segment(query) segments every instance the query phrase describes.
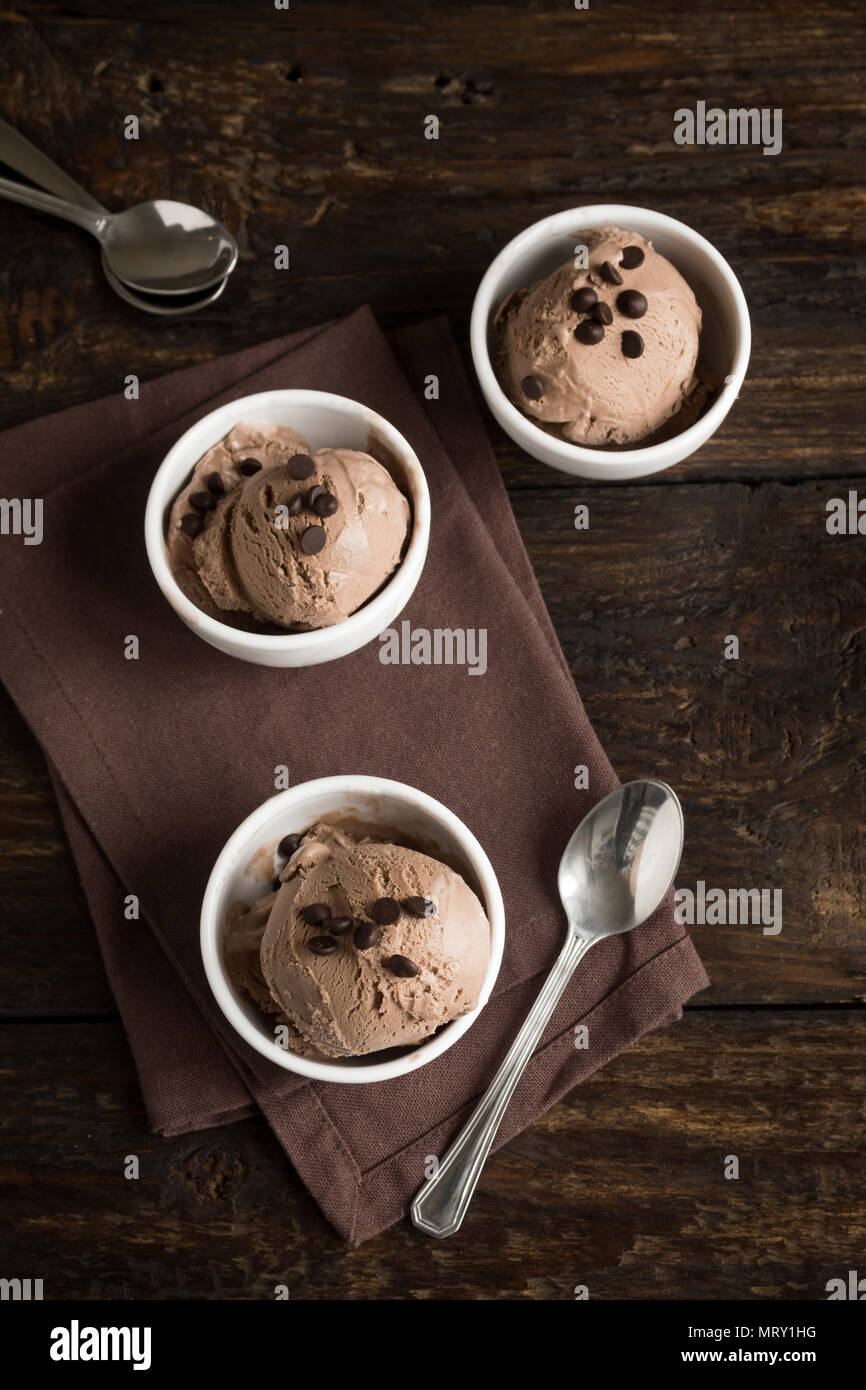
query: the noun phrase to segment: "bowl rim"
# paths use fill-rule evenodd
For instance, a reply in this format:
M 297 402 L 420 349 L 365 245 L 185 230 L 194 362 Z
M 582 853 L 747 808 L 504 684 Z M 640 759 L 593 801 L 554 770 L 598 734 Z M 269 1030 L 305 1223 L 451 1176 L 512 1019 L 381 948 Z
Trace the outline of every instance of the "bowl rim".
M 376 411 L 350 398 L 333 393 L 303 388 L 276 388 L 239 397 L 203 414 L 180 435 L 162 459 L 150 485 L 145 510 L 145 544 L 150 566 L 159 588 L 177 614 L 203 638 L 228 641 L 239 650 L 272 652 L 301 651 L 317 652 L 334 644 L 336 632 L 345 641 L 387 625 L 391 607 L 390 590 L 395 582 L 423 569 L 431 523 L 431 504 L 428 483 L 418 456 L 400 431 Z M 286 404 L 324 406 L 343 414 L 360 416 L 371 431 L 375 429 L 405 462 L 410 483 L 413 521 L 409 544 L 397 568 L 374 598 L 341 622 L 307 632 L 272 634 L 245 631 L 207 615 L 183 592 L 171 571 L 165 541 L 164 515 L 179 490 L 171 478 L 179 457 L 190 451 L 189 472 L 205 450 L 193 442 L 209 422 L 224 416 L 227 433 L 232 423 L 241 422 L 245 410 L 265 407 L 276 398 L 291 398 Z
M 473 303 L 470 322 L 471 355 L 485 396 L 495 398 L 498 422 L 522 448 L 521 437 L 544 443 L 546 451 L 566 465 L 576 463 L 610 466 L 613 471 L 631 466 L 658 463 L 660 469 L 671 465 L 672 446 L 676 446 L 680 459 L 688 456 L 713 434 L 725 418 L 739 393 L 748 365 L 751 348 L 751 326 L 747 303 L 738 279 L 721 253 L 702 235 L 682 221 L 644 206 L 611 203 L 580 205 L 551 214 L 521 230 L 496 256 L 480 281 Z M 715 266 L 733 298 L 735 335 L 730 372 L 710 409 L 689 427 L 668 440 L 653 445 L 611 452 L 600 448 L 574 444 L 548 432 L 518 410 L 502 388 L 490 357 L 487 334 L 502 276 L 520 253 L 543 239 L 546 233 L 560 232 L 576 216 L 584 224 L 575 226 L 575 232 L 595 226 L 624 225 L 633 215 L 653 221 L 662 233 L 666 230 L 682 235 Z
M 248 814 L 228 839 L 212 867 L 202 900 L 199 937 L 203 965 L 210 989 L 223 1016 L 244 1041 L 272 1063 L 307 1078 L 335 1083 L 365 1084 L 411 1074 L 443 1054 L 472 1026 L 489 1000 L 501 967 L 505 942 L 505 907 L 496 874 L 480 842 L 455 813 L 430 795 L 397 780 L 358 774 L 314 778 L 273 795 Z M 454 1020 L 440 1032 L 401 1057 L 361 1066 L 335 1061 L 321 1062 L 294 1054 L 262 1034 L 247 1017 L 235 999 L 222 958 L 221 929 L 227 904 L 224 900 L 227 879 L 239 860 L 250 853 L 251 845 L 281 802 L 288 808 L 302 796 L 316 796 L 340 791 L 347 796 L 390 795 L 404 800 L 449 831 L 457 841 L 479 883 L 490 930 L 490 955 L 476 1008 Z

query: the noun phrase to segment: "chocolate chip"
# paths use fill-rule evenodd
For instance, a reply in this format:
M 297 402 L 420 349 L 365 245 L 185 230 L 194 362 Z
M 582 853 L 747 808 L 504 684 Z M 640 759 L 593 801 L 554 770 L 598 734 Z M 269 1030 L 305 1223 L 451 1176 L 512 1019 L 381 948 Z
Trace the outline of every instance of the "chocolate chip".
M 188 501 L 198 511 L 203 513 L 212 510 L 216 507 L 216 498 L 208 491 L 203 491 L 190 494 Z
M 238 465 L 238 471 L 243 475 L 249 477 L 260 471 L 262 467 L 261 463 L 251 458 L 247 458 L 240 461 Z
M 319 956 L 326 956 L 335 953 L 338 949 L 338 942 L 333 937 L 324 935 L 311 938 L 308 943 L 309 949 L 315 954 Z
M 521 388 L 525 397 L 530 400 L 539 400 L 544 392 L 541 384 L 538 379 L 532 376 L 526 376 L 521 383 Z
M 317 484 L 311 488 L 307 494 L 307 505 L 311 508 L 313 507 L 318 497 L 326 493 L 325 487 Z
M 437 911 L 435 902 L 429 899 L 419 896 L 414 896 L 406 899 L 403 905 L 408 912 L 412 915 L 419 918 L 429 918 L 435 916 Z
M 622 354 L 628 358 L 638 358 L 644 352 L 644 343 L 641 335 L 631 330 L 627 330 L 622 333 L 621 342 Z
M 574 291 L 571 297 L 571 306 L 572 310 L 578 313 L 587 313 L 594 307 L 597 302 L 598 297 L 596 291 L 590 287 L 584 287 Z
M 397 954 L 395 954 L 388 959 L 387 964 L 392 973 L 402 978 L 410 978 L 418 975 L 419 969 L 417 965 L 407 957 Z
M 623 284 L 622 278 L 615 266 L 609 261 L 605 261 L 601 268 L 601 273 L 604 279 L 610 283 L 616 285 Z
M 645 258 L 645 254 L 640 247 L 633 245 L 624 248 L 620 259 L 620 265 L 625 269 L 632 269 L 636 268 L 642 264 Z
M 371 923 L 362 921 L 355 931 L 353 940 L 356 948 L 360 950 L 366 950 L 379 943 L 380 938 L 380 934 L 376 927 Z
M 282 881 L 279 877 L 275 877 L 272 882 L 272 892 L 278 892 L 282 885 Z
M 585 345 L 596 345 L 604 338 L 604 329 L 601 324 L 596 322 L 592 319 L 585 319 L 580 322 L 575 329 L 575 337 Z
M 192 538 L 196 537 L 200 532 L 202 528 L 203 522 L 201 515 L 193 512 L 183 515 L 180 522 L 181 530 L 188 536 Z
M 388 897 L 382 897 L 374 903 L 371 910 L 371 914 L 375 922 L 380 925 L 389 925 L 395 923 L 400 915 L 400 907 L 395 899 Z
M 287 505 L 287 511 L 290 516 L 296 516 L 300 514 L 303 509 L 303 500 L 300 494 L 296 494 Z
M 344 935 L 351 929 L 352 923 L 351 918 L 341 917 L 329 917 L 321 923 L 322 930 L 336 937 Z
M 315 470 L 315 464 L 313 459 L 309 454 L 300 453 L 293 456 L 288 460 L 287 467 L 290 476 L 298 480 L 302 480 L 307 478 L 313 474 Z
M 324 518 L 334 515 L 338 509 L 338 500 L 330 493 L 323 490 L 316 498 L 312 505 L 313 510 L 319 517 Z
M 300 914 L 301 918 L 309 925 L 317 925 L 326 919 L 331 915 L 329 905 L 320 903 L 313 903 L 301 909 Z
M 597 322 L 608 327 L 613 321 L 613 313 L 609 305 L 603 302 L 599 301 L 594 308 L 592 314 L 592 318 Z
M 206 485 L 210 492 L 218 496 L 224 495 L 226 490 L 224 482 L 220 474 L 216 472 L 213 472 L 205 479 Z
M 316 526 L 310 526 L 303 531 L 300 538 L 300 547 L 305 554 L 312 555 L 321 551 L 326 542 L 326 534 L 323 528 Z
M 633 319 L 637 319 L 645 315 L 648 306 L 646 297 L 637 290 L 624 290 L 617 296 L 617 307 L 624 316 Z
M 280 841 L 277 848 L 279 854 L 288 858 L 297 850 L 300 845 L 302 838 L 302 834 L 289 834 Z

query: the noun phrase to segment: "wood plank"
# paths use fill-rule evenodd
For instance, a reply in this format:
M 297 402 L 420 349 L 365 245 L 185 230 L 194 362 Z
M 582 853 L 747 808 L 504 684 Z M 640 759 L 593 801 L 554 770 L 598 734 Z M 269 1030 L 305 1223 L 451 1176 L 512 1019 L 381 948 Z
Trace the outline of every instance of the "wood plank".
M 592 1298 L 824 1298 L 826 1281 L 857 1267 L 866 1239 L 866 1222 L 861 1157 L 866 1017 L 863 1011 L 691 1011 L 675 1026 L 653 1034 L 583 1085 L 489 1162 L 463 1232 L 448 1241 L 433 1244 L 403 1223 L 356 1250 L 349 1251 L 315 1208 L 262 1121 L 165 1140 L 148 1133 L 123 1035 L 117 1024 L 4 1025 L 0 1039 L 8 1100 L 0 1136 L 0 1178 L 10 1216 L 5 1229 L 5 1265 L 46 1279 L 46 1297 L 266 1299 L 285 1281 L 293 1299 L 572 1299 L 575 1284 L 587 1284 Z M 141 1157 L 141 1179 L 127 1182 L 120 1173 L 127 1153 Z M 728 1154 L 739 1158 L 739 1180 L 722 1175 Z

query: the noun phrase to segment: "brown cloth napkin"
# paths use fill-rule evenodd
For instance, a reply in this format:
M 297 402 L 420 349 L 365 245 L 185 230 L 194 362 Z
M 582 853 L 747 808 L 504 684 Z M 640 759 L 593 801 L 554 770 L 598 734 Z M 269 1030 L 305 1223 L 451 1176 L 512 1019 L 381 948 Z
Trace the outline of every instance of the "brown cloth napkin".
M 116 395 L 6 431 L 0 447 L 0 488 L 5 497 L 44 498 L 44 540 L 34 547 L 13 536 L 0 536 L 0 674 L 44 749 L 155 1129 L 170 1135 L 232 1121 L 259 1106 L 320 1207 L 350 1243 L 359 1244 L 400 1217 L 423 1178 L 426 1156 L 443 1154 L 513 1038 L 561 944 L 565 923 L 554 891 L 559 854 L 576 822 L 617 783 L 575 691 L 523 547 L 447 323 L 440 319 L 385 339 L 367 309 L 339 322 L 185 370 L 143 386 L 138 402 Z M 337 773 L 370 773 L 409 782 L 443 801 L 479 836 L 499 877 L 508 916 L 505 958 L 493 997 L 466 1036 L 440 1059 L 396 1081 L 359 1087 L 313 1083 L 269 1064 L 233 1034 L 210 997 L 198 954 L 198 918 L 202 891 L 216 854 L 243 816 L 274 792 L 274 767 L 286 763 L 293 782 Z M 157 590 L 145 557 L 141 525 L 148 486 L 166 449 L 196 418 L 225 401 L 273 387 L 318 388 L 352 396 L 391 419 L 415 447 L 430 482 L 434 516 L 429 557 L 419 586 L 403 615 L 416 627 L 487 628 L 488 671 L 474 678 L 462 667 L 383 666 L 377 642 L 334 664 L 297 671 L 269 670 L 233 660 L 209 648 L 181 625 Z M 497 1139 L 503 1143 L 645 1032 L 679 1017 L 683 1002 L 709 982 L 668 901 L 642 929 L 596 946 L 576 974 L 514 1096 Z M 439 377 L 439 399 L 426 402 L 422 384 L 432 373 Z M 126 894 L 140 897 L 141 920 L 125 920 Z M 575 791 L 573 769 L 589 768 L 590 792 Z M 124 638 L 138 635 L 140 659 L 125 660 Z M 589 1025 L 589 1048 L 575 1048 L 576 1023 Z

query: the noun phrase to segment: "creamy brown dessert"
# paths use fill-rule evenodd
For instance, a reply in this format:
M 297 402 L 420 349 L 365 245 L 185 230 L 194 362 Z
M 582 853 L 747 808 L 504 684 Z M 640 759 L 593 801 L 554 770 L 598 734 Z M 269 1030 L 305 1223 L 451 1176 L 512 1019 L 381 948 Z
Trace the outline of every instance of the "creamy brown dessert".
M 529 419 L 570 442 L 595 447 L 625 447 L 653 443 L 692 424 L 706 404 L 712 384 L 697 371 L 702 315 L 691 288 L 667 259 L 654 250 L 651 242 L 633 232 L 611 227 L 582 232 L 575 239 L 588 247 L 588 269 L 578 269 L 572 260 L 532 286 L 512 293 L 500 308 L 495 324 L 498 341 L 498 375 L 509 398 Z
M 270 891 L 253 903 L 235 902 L 229 911 L 222 951 L 230 979 L 262 1009 L 287 1026 L 290 1049 L 306 1055 L 336 1058 L 357 1056 L 426 1041 L 439 1027 L 476 1007 L 487 968 L 490 948 L 489 927 L 481 902 L 459 873 L 438 859 L 339 818 L 323 818 L 302 835 L 287 835 L 276 852 L 285 862 Z
M 400 562 L 409 531 L 410 505 L 385 467 L 367 453 L 346 449 L 320 449 L 310 455 L 305 438 L 281 424 L 241 422 L 203 456 L 171 507 L 166 542 L 173 574 L 186 595 L 208 615 L 245 629 L 268 626 L 284 630 L 310 630 L 340 623 L 380 590 Z

